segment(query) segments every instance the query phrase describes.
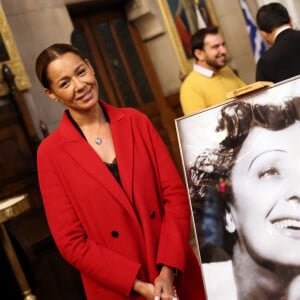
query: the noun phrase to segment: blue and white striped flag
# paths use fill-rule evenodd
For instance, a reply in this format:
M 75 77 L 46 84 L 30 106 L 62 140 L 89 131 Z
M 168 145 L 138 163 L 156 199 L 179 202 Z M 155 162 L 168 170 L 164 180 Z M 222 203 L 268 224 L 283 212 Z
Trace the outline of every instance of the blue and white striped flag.
M 240 0 L 240 3 L 243 14 L 245 19 L 250 40 L 253 51 L 255 62 L 257 62 L 262 54 L 265 52 L 266 48 L 265 43 L 257 27 L 249 9 L 246 0 Z

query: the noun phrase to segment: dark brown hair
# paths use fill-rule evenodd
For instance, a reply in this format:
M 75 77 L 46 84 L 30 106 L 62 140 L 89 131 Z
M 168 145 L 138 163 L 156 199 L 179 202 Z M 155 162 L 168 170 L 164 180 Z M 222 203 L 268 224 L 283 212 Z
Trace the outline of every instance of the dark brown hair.
M 218 34 L 218 28 L 217 26 L 213 26 L 211 27 L 203 28 L 194 33 L 190 41 L 190 47 L 192 52 L 195 59 L 197 59 L 197 58 L 194 54 L 194 52 L 196 49 L 203 50 L 204 46 L 204 42 L 206 35 L 211 34 L 215 35 Z
M 73 45 L 60 43 L 56 43 L 43 50 L 37 57 L 35 66 L 36 74 L 40 82 L 43 86 L 45 88 L 50 89 L 50 83 L 48 77 L 47 70 L 50 63 L 63 55 L 67 53 L 73 53 L 77 55 L 84 60 L 85 59 L 78 48 L 74 47 Z
M 256 16 L 256 22 L 259 29 L 268 33 L 270 33 L 275 29 L 283 25 L 291 23 L 290 22 L 290 18 L 289 14 L 287 10 L 284 6 L 279 3 L 270 3 L 259 8 L 259 9 Z

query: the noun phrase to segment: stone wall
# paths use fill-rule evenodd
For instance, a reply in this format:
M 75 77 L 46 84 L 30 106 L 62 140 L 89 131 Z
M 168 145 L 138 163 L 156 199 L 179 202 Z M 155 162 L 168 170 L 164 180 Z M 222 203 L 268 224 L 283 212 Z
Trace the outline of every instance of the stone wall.
M 42 120 L 48 125 L 49 131 L 53 131 L 57 126 L 63 110 L 62 106 L 51 101 L 45 94 L 35 75 L 35 60 L 40 51 L 51 44 L 57 42 L 70 42 L 70 35 L 73 29 L 73 26 L 66 8 L 63 1 L 55 0 L 49 1 L 39 0 L 21 0 L 2 0 L 1 3 L 5 12 L 10 27 L 19 51 L 32 85 L 31 89 L 24 93 L 26 103 L 29 109 L 36 127 L 40 135 L 39 125 L 39 121 Z

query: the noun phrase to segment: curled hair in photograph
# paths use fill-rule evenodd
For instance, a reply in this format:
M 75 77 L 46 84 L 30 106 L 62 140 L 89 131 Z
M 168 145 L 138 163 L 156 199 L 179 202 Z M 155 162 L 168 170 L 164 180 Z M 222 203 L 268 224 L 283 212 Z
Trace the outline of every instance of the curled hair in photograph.
M 223 106 L 218 117 L 218 125 L 215 132 L 225 131 L 225 137 L 216 148 L 203 151 L 196 159 L 193 165 L 189 170 L 188 175 L 189 191 L 192 203 L 193 211 L 199 218 L 203 214 L 204 200 L 207 196 L 210 189 L 215 189 L 224 208 L 226 208 L 228 201 L 234 201 L 231 186 L 231 172 L 238 154 L 251 129 L 256 126 L 275 131 L 286 128 L 293 124 L 299 119 L 300 111 L 300 98 L 296 97 L 277 105 L 273 104 L 253 104 L 249 102 L 241 100 L 237 100 Z

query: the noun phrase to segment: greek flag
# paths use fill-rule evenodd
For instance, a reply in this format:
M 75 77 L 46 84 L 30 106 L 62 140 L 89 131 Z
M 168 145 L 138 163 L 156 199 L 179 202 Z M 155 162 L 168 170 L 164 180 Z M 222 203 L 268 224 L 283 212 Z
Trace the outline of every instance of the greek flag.
M 264 41 L 257 27 L 256 26 L 255 22 L 248 7 L 246 0 L 240 0 L 240 3 L 241 7 L 246 23 L 253 52 L 254 56 L 255 62 L 257 62 L 262 54 L 265 52 L 266 48 Z

